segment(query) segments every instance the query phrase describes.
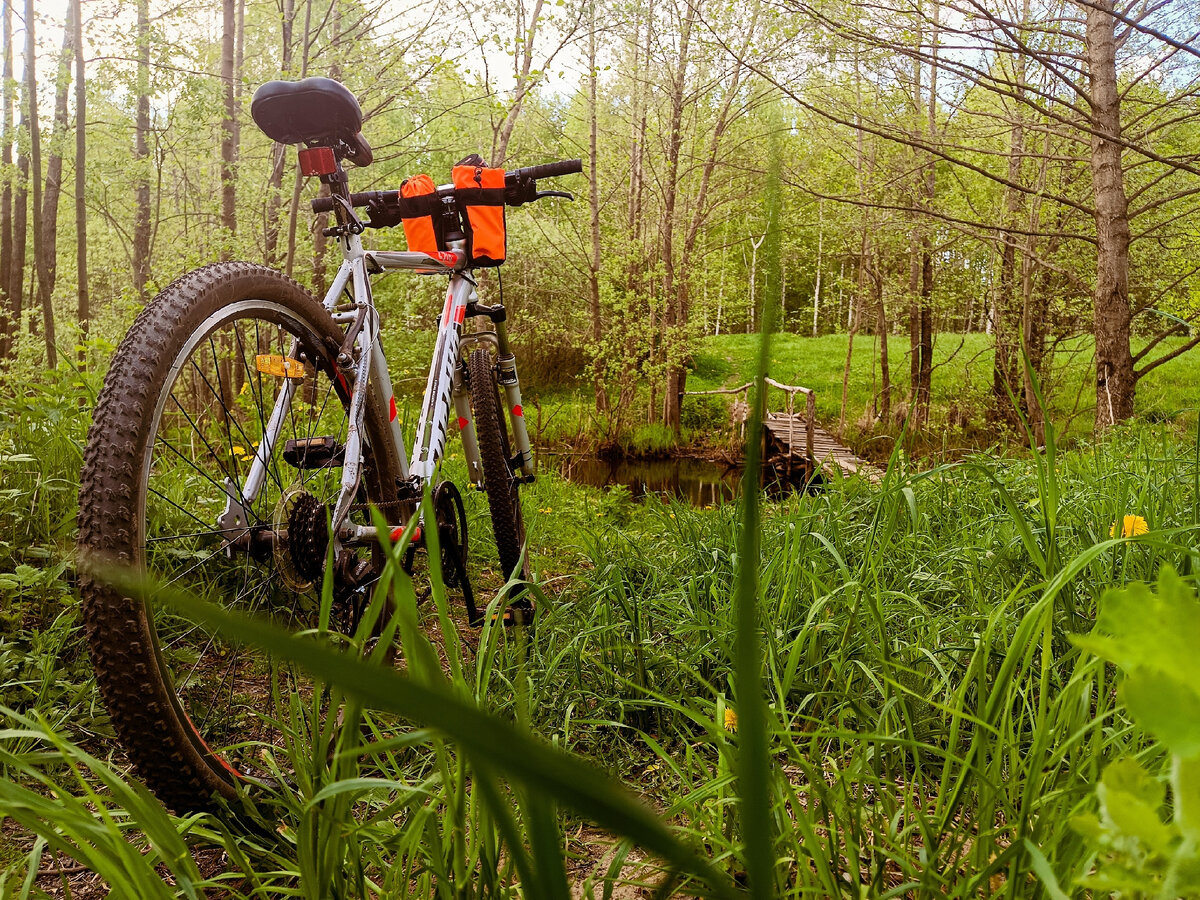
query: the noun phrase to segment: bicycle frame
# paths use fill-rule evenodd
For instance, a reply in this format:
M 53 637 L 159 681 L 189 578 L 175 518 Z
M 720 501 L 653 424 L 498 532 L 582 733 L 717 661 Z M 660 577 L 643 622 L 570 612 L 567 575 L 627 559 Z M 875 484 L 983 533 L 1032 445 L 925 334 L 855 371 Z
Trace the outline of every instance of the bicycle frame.
M 421 252 L 365 251 L 359 234 L 342 235 L 343 261 L 322 303 L 337 323 L 351 328 L 362 318 L 356 341 L 358 361 L 348 360 L 342 374 L 352 374 L 348 429 L 339 497 L 331 515 L 332 533 L 339 544 L 361 544 L 377 538 L 376 528 L 348 522 L 348 513 L 360 486 L 364 412 L 368 399 L 389 412 L 388 447 L 371 447 L 374 454 L 390 454 L 418 498 L 434 477 L 447 440 L 451 403 L 455 409 L 471 481 L 482 488 L 482 467 L 460 353 L 463 347 L 486 342 L 496 351 L 498 382 L 503 389 L 517 456 L 513 465 L 525 478 L 533 475 L 532 452 L 525 424 L 518 375 L 502 319 L 495 322 L 495 331 L 462 335 L 470 305 L 477 299 L 475 278 L 466 265 L 465 246 L 459 241 L 435 257 Z M 450 275 L 410 459 L 406 459 L 406 443 L 399 423 L 393 388 L 379 337 L 379 326 L 368 275 L 394 270 Z M 268 463 L 288 415 L 296 386 L 285 378 L 240 494 L 230 485 L 226 516 L 252 503 L 265 480 Z M 352 298 L 352 310 L 338 307 L 348 287 Z

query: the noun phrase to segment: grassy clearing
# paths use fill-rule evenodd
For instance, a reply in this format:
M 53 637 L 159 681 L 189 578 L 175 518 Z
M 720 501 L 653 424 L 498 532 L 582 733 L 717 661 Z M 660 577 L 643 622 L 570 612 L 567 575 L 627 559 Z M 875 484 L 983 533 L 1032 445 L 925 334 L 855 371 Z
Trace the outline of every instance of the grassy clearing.
M 1112 669 L 1071 641 L 1091 629 L 1105 588 L 1152 578 L 1168 562 L 1192 585 L 1200 566 L 1195 537 L 1200 518 L 1196 450 L 1168 429 L 1122 429 L 1098 446 L 1016 460 L 982 456 L 929 471 L 908 471 L 900 458 L 879 487 L 856 481 L 763 507 L 756 612 L 765 688 L 770 843 L 777 866 L 767 893 L 783 896 L 1036 896 L 1054 882 L 1069 896 L 1085 896 L 1082 881 L 1106 855 L 1073 821 L 1098 808 L 1094 790 L 1110 761 L 1135 757 L 1152 779 L 1166 776 L 1169 756 L 1126 714 Z M 169 817 L 124 773 L 91 685 L 74 613 L 69 551 L 82 419 L 72 386 L 50 383 L 13 399 L 0 436 L 5 634 L 0 652 L 0 705 L 20 712 L 0 738 L 0 856 L 10 868 L 2 892 L 19 891 L 54 851 L 99 871 L 124 896 L 327 896 L 331 884 L 339 896 L 561 896 L 563 885 L 637 879 L 658 883 L 671 868 L 621 842 L 611 846 L 582 823 L 599 815 L 550 778 L 516 772 L 504 754 L 488 755 L 449 728 L 383 698 L 353 670 L 331 680 L 330 702 L 366 728 L 330 729 L 328 709 L 295 707 L 288 750 L 299 784 L 273 798 L 268 822 Z M 738 782 L 736 586 L 746 577 L 741 505 L 701 510 L 670 504 L 636 504 L 545 476 L 525 495 L 531 542 L 546 609 L 534 638 L 463 630 L 440 590 L 422 622 L 399 620 L 410 678 L 469 710 L 477 705 L 525 739 L 574 751 L 641 793 L 673 828 L 681 847 L 716 866 L 715 887 L 737 885 L 746 866 Z M 1135 514 L 1147 519 L 1149 533 L 1128 541 L 1110 539 L 1112 524 Z M 482 498 L 468 495 L 474 537 L 487 535 Z M 414 588 L 394 575 L 400 609 L 413 610 Z M 476 559 L 491 559 L 485 538 L 475 543 Z M 33 897 L 51 888 L 44 878 L 30 883 Z M 440 635 L 438 648 L 424 642 L 422 628 Z
M 931 423 L 941 426 L 953 418 L 960 430 L 984 425 L 984 413 L 990 403 L 993 357 L 987 334 L 939 334 L 935 343 Z M 843 370 L 849 336 L 841 334 L 811 338 L 787 333 L 773 337 L 771 348 L 771 374 L 779 381 L 811 387 L 817 392 L 818 416 L 822 421 L 836 423 L 840 414 Z M 1053 417 L 1063 432 L 1076 436 L 1090 434 L 1094 403 L 1094 368 L 1091 339 L 1080 338 L 1061 342 L 1043 384 Z M 1188 429 L 1194 424 L 1200 403 L 1200 354 L 1187 353 L 1155 369 L 1138 385 L 1137 414 L 1148 421 L 1173 421 Z M 745 383 L 751 378 L 759 336 L 739 334 L 701 340 L 688 389 L 702 390 Z M 848 386 L 847 422 L 855 427 L 870 409 L 879 390 L 878 339 L 872 335 L 857 335 Z M 908 373 L 907 345 L 903 337 L 891 336 L 891 368 L 896 400 L 906 397 Z M 1164 341 L 1158 352 L 1167 352 L 1182 343 L 1183 338 Z

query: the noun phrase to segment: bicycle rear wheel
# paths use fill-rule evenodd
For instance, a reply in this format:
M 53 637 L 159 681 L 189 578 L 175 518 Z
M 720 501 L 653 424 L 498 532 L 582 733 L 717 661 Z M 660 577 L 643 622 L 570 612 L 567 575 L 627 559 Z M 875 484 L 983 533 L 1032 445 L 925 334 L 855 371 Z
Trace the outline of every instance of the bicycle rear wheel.
M 180 812 L 211 807 L 214 794 L 230 798 L 254 781 L 274 781 L 282 768 L 291 697 L 312 697 L 304 675 L 251 648 L 239 647 L 149 598 L 145 603 L 93 576 L 103 564 L 132 566 L 179 590 L 271 619 L 292 630 L 317 626 L 328 539 L 326 522 L 339 491 L 350 387 L 333 362 L 343 335 L 323 307 L 296 283 L 271 269 L 244 263 L 220 263 L 192 272 L 167 287 L 141 312 L 111 363 L 90 429 L 81 482 L 79 522 L 83 613 L 98 684 L 117 734 L 141 777 L 166 805 Z M 361 504 L 394 502 L 397 471 L 388 454 L 373 452 L 385 446 L 386 416 L 370 403 L 366 412 Z M 347 633 L 370 592 L 371 551 L 363 551 L 338 561 L 335 612 Z M 291 395 L 276 442 L 263 440 L 282 393 Z M 241 492 L 257 456 L 265 463 L 265 478 L 252 499 Z

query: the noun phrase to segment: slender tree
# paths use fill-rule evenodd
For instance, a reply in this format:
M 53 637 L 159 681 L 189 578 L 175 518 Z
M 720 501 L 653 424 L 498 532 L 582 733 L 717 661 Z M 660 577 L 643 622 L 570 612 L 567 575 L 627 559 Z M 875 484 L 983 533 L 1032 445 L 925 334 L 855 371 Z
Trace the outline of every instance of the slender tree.
M 236 134 L 237 130 L 235 100 L 235 60 L 238 0 L 223 0 L 220 74 L 223 100 L 223 116 L 221 122 L 221 163 L 220 174 L 221 196 L 221 221 L 224 232 L 221 255 L 223 259 L 231 258 L 233 239 L 237 229 L 236 202 Z
M 151 232 L 150 183 L 150 39 L 149 0 L 137 0 L 136 47 L 136 112 L 134 158 L 135 166 L 135 206 L 133 240 L 133 272 L 135 288 L 143 302 L 147 297 L 147 289 L 150 279 Z
M 271 165 L 265 209 L 264 238 L 264 257 L 268 265 L 277 265 L 278 245 L 283 194 L 282 190 L 283 178 L 287 157 L 287 146 L 274 141 L 271 153 Z M 285 80 L 291 74 L 294 44 L 293 33 L 295 14 L 295 0 L 282 0 L 280 11 L 281 57 L 281 75 Z
M 1130 339 L 1129 255 L 1130 241 L 1129 207 L 1125 187 L 1121 140 L 1121 97 L 1118 89 L 1116 24 L 1113 0 L 1097 0 L 1084 6 L 1086 25 L 1086 58 L 1090 89 L 1085 97 L 1091 112 L 1091 144 L 1090 161 L 1095 207 L 1097 265 L 1094 299 L 1094 326 L 1096 342 L 1096 429 L 1103 429 L 1132 416 L 1136 382 Z
M 13 244 L 13 200 L 11 179 L 5 176 L 0 197 L 0 359 L 9 359 L 14 353 L 14 337 L 19 325 L 19 296 L 11 291 L 14 249 Z M 0 88 L 0 145 L 0 162 L 5 172 L 11 172 L 13 135 L 12 128 L 12 88 L 13 72 L 12 15 L 11 0 L 2 0 L 3 4 L 0 23 L 3 58 L 3 84 Z
M 29 148 L 29 111 L 32 107 L 28 92 L 28 80 L 24 79 L 22 85 L 19 121 L 17 131 L 18 150 L 16 172 L 16 186 L 14 198 L 12 266 L 10 270 L 8 288 L 15 325 L 13 335 L 14 342 L 19 336 L 24 313 L 25 275 L 29 208 L 29 181 L 30 171 Z
M 588 53 L 588 142 L 589 232 L 590 244 L 589 267 L 589 310 L 591 321 L 591 338 L 598 357 L 603 337 L 603 327 L 600 284 L 602 260 L 599 185 L 598 81 L 596 0 L 589 2 Z M 601 369 L 597 366 L 593 379 L 594 400 L 597 411 L 606 411 L 609 404 Z
M 77 316 L 82 334 L 85 340 L 89 333 L 91 315 L 88 285 L 88 254 L 87 250 L 88 230 L 86 196 L 86 88 L 82 22 L 82 0 L 72 0 L 71 24 L 74 32 L 73 43 L 75 70 L 75 211 L 77 290 Z M 85 351 L 80 350 L 80 361 L 84 361 Z

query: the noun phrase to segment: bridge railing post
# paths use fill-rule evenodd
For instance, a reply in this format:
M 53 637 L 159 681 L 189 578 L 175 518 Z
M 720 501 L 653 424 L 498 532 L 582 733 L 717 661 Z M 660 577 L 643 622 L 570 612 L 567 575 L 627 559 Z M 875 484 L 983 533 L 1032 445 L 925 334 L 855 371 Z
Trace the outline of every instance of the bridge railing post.
M 813 466 L 814 475 L 817 462 L 814 455 L 815 427 L 815 394 L 812 390 L 806 391 L 806 449 L 808 457 Z

